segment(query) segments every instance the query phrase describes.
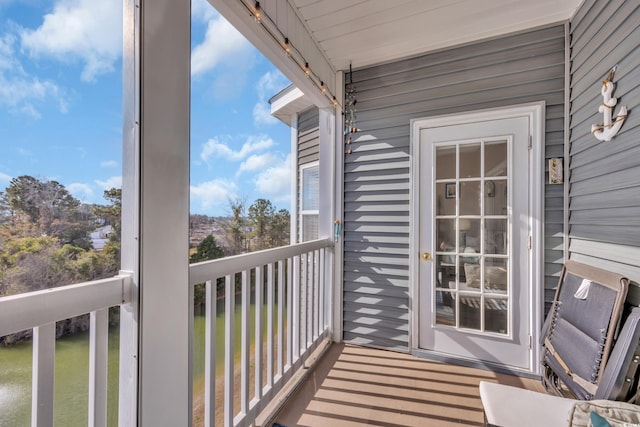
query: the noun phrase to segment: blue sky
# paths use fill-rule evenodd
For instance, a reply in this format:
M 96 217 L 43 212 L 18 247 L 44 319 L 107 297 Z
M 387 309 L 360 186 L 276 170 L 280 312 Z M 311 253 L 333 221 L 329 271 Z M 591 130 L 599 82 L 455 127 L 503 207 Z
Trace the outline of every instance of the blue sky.
M 122 93 L 122 6 L 120 1 L 72 0 L 0 0 L 0 190 L 4 189 L 11 178 L 25 174 L 61 182 L 76 198 L 89 203 L 104 203 L 103 190 L 121 185 Z M 228 199 L 242 198 L 249 204 L 261 197 L 269 199 L 279 208 L 290 209 L 290 129 L 269 115 L 268 99 L 289 84 L 286 78 L 204 0 L 192 0 L 191 189 L 191 212 L 217 216 L 228 214 Z

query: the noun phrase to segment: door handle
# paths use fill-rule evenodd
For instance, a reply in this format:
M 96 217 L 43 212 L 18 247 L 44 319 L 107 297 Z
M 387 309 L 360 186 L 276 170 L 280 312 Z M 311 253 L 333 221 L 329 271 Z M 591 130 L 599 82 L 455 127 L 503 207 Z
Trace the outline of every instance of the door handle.
M 428 252 L 423 252 L 421 256 L 423 261 L 428 261 L 432 260 L 432 257 L 430 253 Z

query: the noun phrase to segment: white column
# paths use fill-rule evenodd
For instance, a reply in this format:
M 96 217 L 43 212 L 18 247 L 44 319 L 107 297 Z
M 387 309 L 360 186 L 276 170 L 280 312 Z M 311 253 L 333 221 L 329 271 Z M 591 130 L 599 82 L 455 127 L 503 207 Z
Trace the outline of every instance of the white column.
M 138 415 L 138 334 L 139 236 L 140 152 L 139 148 L 140 94 L 140 62 L 139 58 L 140 46 L 140 11 L 136 0 L 125 0 L 123 7 L 123 152 L 121 230 L 121 274 L 131 276 L 131 295 L 128 303 L 120 306 L 120 342 L 118 420 L 119 426 L 124 427 L 137 425 Z
M 298 198 L 298 120 L 298 114 L 292 115 L 291 126 L 291 204 L 290 227 L 290 243 L 293 244 L 298 243 L 301 239 L 298 238 L 299 233 L 298 224 L 299 215 Z
M 334 107 L 319 109 L 319 122 L 320 156 L 319 168 L 321 185 L 320 194 L 319 237 L 331 236 L 334 238 L 334 223 L 337 218 L 343 226 L 342 209 L 342 157 L 343 153 L 342 124 L 340 112 Z M 325 270 L 323 276 L 327 282 L 328 304 L 324 307 L 327 317 L 327 321 L 332 332 L 332 339 L 336 342 L 340 342 L 342 338 L 342 273 L 342 237 L 334 240 L 335 246 L 332 252 L 328 252 L 325 261 Z M 341 74 L 337 74 L 337 87 L 341 85 Z M 338 99 L 342 99 L 341 91 L 338 95 Z
M 138 334 L 138 354 L 123 355 L 138 359 L 137 386 L 137 417 L 139 426 L 187 426 L 191 424 L 189 333 L 188 233 L 189 217 L 190 9 L 190 0 L 135 0 L 137 5 L 128 4 L 129 12 L 134 15 L 132 29 L 127 23 L 125 9 L 125 152 L 123 182 L 123 269 L 133 271 L 139 299 Z M 136 314 L 134 308 L 127 322 L 135 324 Z M 122 425 L 136 425 L 129 419 L 120 421 Z

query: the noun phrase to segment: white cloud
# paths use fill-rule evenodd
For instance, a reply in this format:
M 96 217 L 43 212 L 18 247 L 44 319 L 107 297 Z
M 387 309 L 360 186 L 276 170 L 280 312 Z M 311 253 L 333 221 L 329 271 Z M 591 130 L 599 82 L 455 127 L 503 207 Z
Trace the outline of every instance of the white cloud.
M 216 139 L 211 139 L 204 144 L 200 156 L 201 160 L 208 163 L 212 157 L 216 158 L 217 157 L 234 161 L 238 161 L 245 158 L 253 152 L 265 150 L 274 145 L 274 141 L 266 136 L 262 135 L 258 136 L 250 136 L 238 151 L 235 151 L 226 144 Z
M 8 175 L 1 172 L 0 173 L 0 182 L 5 183 L 5 182 L 8 183 L 11 181 L 12 177 Z
M 275 164 L 279 160 L 278 157 L 271 153 L 266 153 L 258 155 L 252 155 L 242 162 L 236 174 L 236 177 L 244 172 L 248 172 L 260 170 L 263 170 L 269 166 Z
M 67 189 L 73 196 L 82 201 L 86 201 L 92 199 L 94 195 L 93 189 L 90 185 L 82 183 L 73 183 L 66 186 Z
M 228 200 L 237 198 L 237 187 L 234 182 L 223 179 L 215 179 L 215 180 L 204 182 L 197 185 L 190 186 L 191 206 L 191 212 L 197 212 L 210 211 L 214 208 L 227 205 Z
M 95 183 L 103 189 L 108 190 L 112 188 L 121 188 L 122 186 L 122 177 L 120 176 L 111 176 L 113 177 L 109 177 L 106 181 L 99 180 L 95 180 Z
M 60 111 L 65 114 L 68 109 L 68 101 L 65 94 L 54 82 L 31 76 L 26 72 L 22 64 L 17 57 L 15 50 L 16 38 L 10 34 L 6 34 L 0 38 L 0 106 L 6 106 L 11 113 L 28 116 L 34 119 L 42 118 L 39 107 L 49 102 L 57 104 Z
M 113 160 L 107 160 L 109 161 L 104 161 L 100 163 L 100 167 L 105 168 L 117 168 L 119 164 L 118 163 L 117 161 Z
M 272 125 L 279 121 L 271 115 L 270 108 L 268 100 L 274 95 L 290 84 L 288 80 L 278 71 L 274 70 L 266 73 L 259 79 L 256 88 L 258 96 L 258 100 L 253 109 L 253 117 L 255 125 Z
M 60 0 L 54 7 L 52 12 L 44 16 L 43 24 L 35 30 L 23 28 L 20 32 L 23 48 L 31 53 L 34 57 L 45 56 L 53 57 L 63 61 L 76 60 L 81 60 L 85 64 L 81 74 L 82 81 L 94 81 L 98 75 L 109 72 L 114 71 L 114 64 L 121 55 L 122 45 L 122 2 L 116 1 L 72 0 Z
M 262 194 L 281 202 L 290 200 L 291 192 L 291 155 L 289 154 L 284 160 L 270 168 L 259 174 L 256 180 L 256 189 Z
M 255 125 L 269 125 L 277 123 L 278 119 L 271 114 L 271 110 L 269 106 L 268 102 L 261 100 L 254 105 L 253 112 L 253 117 Z
M 259 98 L 267 100 L 290 84 L 284 75 L 277 70 L 273 70 L 266 73 L 260 78 L 256 86 Z
M 208 21 L 206 33 L 203 41 L 193 49 L 191 57 L 191 71 L 192 75 L 200 75 L 212 70 L 218 66 L 222 65 L 236 70 L 236 75 L 242 71 L 241 68 L 250 68 L 253 64 L 251 58 L 253 50 L 249 43 L 230 23 L 218 15 L 213 17 Z

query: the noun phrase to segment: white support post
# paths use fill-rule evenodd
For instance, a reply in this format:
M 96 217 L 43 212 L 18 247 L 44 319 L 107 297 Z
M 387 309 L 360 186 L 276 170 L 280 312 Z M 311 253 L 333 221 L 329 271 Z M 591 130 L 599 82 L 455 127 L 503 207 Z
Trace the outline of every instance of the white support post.
M 189 241 L 190 88 L 191 27 L 190 0 L 136 0 L 140 13 L 138 38 L 140 45 L 137 58 L 139 73 L 139 163 L 134 166 L 134 175 L 139 176 L 139 266 L 133 266 L 139 273 L 139 368 L 138 377 L 139 427 L 171 426 L 190 426 L 192 422 L 191 387 L 190 330 Z M 135 217 L 123 221 L 136 221 Z
M 321 249 L 319 252 L 319 286 L 319 333 L 321 333 L 325 330 L 326 324 L 326 315 L 325 311 L 326 303 L 326 285 L 325 281 L 326 279 L 325 270 L 326 256 L 325 258 L 326 249 Z
M 138 424 L 138 356 L 139 320 L 138 315 L 139 287 L 139 253 L 140 179 L 140 51 L 141 37 L 139 0 L 125 0 L 123 10 L 123 131 L 121 223 L 121 275 L 128 275 L 131 279 L 131 294 L 126 303 L 120 305 L 120 334 L 118 424 L 122 427 L 134 426 Z
M 267 369 L 266 384 L 267 390 L 271 390 L 273 386 L 274 370 L 274 289 L 274 264 L 269 262 L 267 272 L 267 293 L 266 297 L 267 305 L 267 362 L 266 371 Z
M 343 228 L 344 224 L 342 216 L 342 154 L 343 148 L 341 116 L 339 111 L 335 108 L 325 108 L 319 110 L 320 167 L 320 182 L 326 186 L 320 193 L 319 236 L 332 236 L 336 245 L 336 251 L 340 250 L 342 241 L 341 237 L 336 241 L 334 231 L 334 220 L 340 220 Z M 330 257 L 324 265 L 324 280 L 329 281 L 330 286 L 325 287 L 336 290 L 336 294 L 331 300 L 330 306 L 332 310 L 334 306 L 333 298 L 340 296 L 340 282 L 342 265 L 337 262 L 342 260 L 338 257 Z M 341 73 L 336 73 L 336 99 L 343 99 L 343 93 Z M 335 323 L 328 326 L 333 332 L 333 338 L 336 342 L 341 340 L 341 328 Z M 335 305 L 337 311 L 341 308 L 341 297 Z
M 247 414 L 249 407 L 249 384 L 250 366 L 249 349 L 250 345 L 249 322 L 250 300 L 249 295 L 250 291 L 249 282 L 249 272 L 243 269 L 242 274 L 241 297 L 241 383 L 240 408 L 241 414 Z
M 300 296 L 300 289 L 301 285 L 300 270 L 301 256 L 293 256 L 293 277 L 290 283 L 292 298 L 292 311 L 291 316 L 288 320 L 292 330 L 292 338 L 291 345 L 293 349 L 290 361 L 290 365 L 293 366 L 300 356 L 300 335 L 302 328 L 302 321 L 300 313 L 301 312 L 300 307 L 301 303 Z
M 32 375 L 32 404 L 31 427 L 48 427 L 53 426 L 54 404 L 55 339 L 56 322 L 33 328 L 33 339 L 32 356 L 33 360 Z
M 300 295 L 299 299 L 300 313 L 299 319 L 300 327 L 300 340 L 298 350 L 306 350 L 307 342 L 307 338 L 308 322 L 309 318 L 308 313 L 308 260 L 309 252 L 302 254 L 300 258 L 301 264 L 300 284 L 299 285 Z M 304 355 L 304 352 L 300 353 Z
M 107 392 L 108 352 L 108 318 L 109 308 L 101 309 L 90 313 L 90 336 L 89 349 L 90 353 L 89 362 L 89 392 L 88 425 L 91 427 L 106 427 L 107 423 Z
M 289 367 L 293 366 L 294 349 L 294 325 L 293 318 L 294 320 L 293 299 L 293 290 L 294 286 L 293 279 L 295 270 L 296 258 L 294 257 L 287 260 L 287 282 L 286 286 L 287 290 L 287 364 Z
M 255 270 L 255 340 L 254 344 L 255 348 L 254 375 L 255 387 L 255 398 L 259 400 L 262 396 L 263 358 L 263 298 L 264 280 L 263 276 L 264 266 L 258 266 Z
M 299 172 L 298 167 L 298 121 L 299 117 L 297 114 L 292 117 L 291 128 L 291 140 L 290 147 L 292 155 L 291 156 L 291 181 L 290 186 L 291 190 L 292 210 L 292 214 L 290 217 L 290 243 L 294 244 L 299 242 L 299 227 L 298 222 L 299 218 L 298 197 L 298 176 Z
M 278 291 L 277 319 L 277 325 L 278 329 L 277 334 L 277 376 L 282 376 L 284 373 L 284 335 L 285 331 L 284 324 L 284 304 L 285 300 L 284 296 L 284 280 L 285 276 L 284 265 L 284 261 L 280 260 L 278 263 L 278 283 L 277 287 Z M 286 330 L 290 330 L 289 326 Z
M 320 275 L 319 273 L 322 266 L 320 256 L 320 250 L 316 250 L 313 254 L 313 265 L 314 269 L 313 286 L 313 293 L 314 297 L 313 306 L 313 342 L 319 336 L 320 326 L 320 309 L 321 305 L 320 292 Z
M 217 307 L 217 281 L 208 280 L 206 284 L 205 319 L 205 423 L 205 427 L 213 427 L 215 422 L 216 368 L 216 329 Z
M 224 386 L 224 427 L 233 427 L 234 413 L 234 379 L 235 361 L 234 328 L 235 306 L 235 280 L 236 274 L 225 276 L 225 355 Z

